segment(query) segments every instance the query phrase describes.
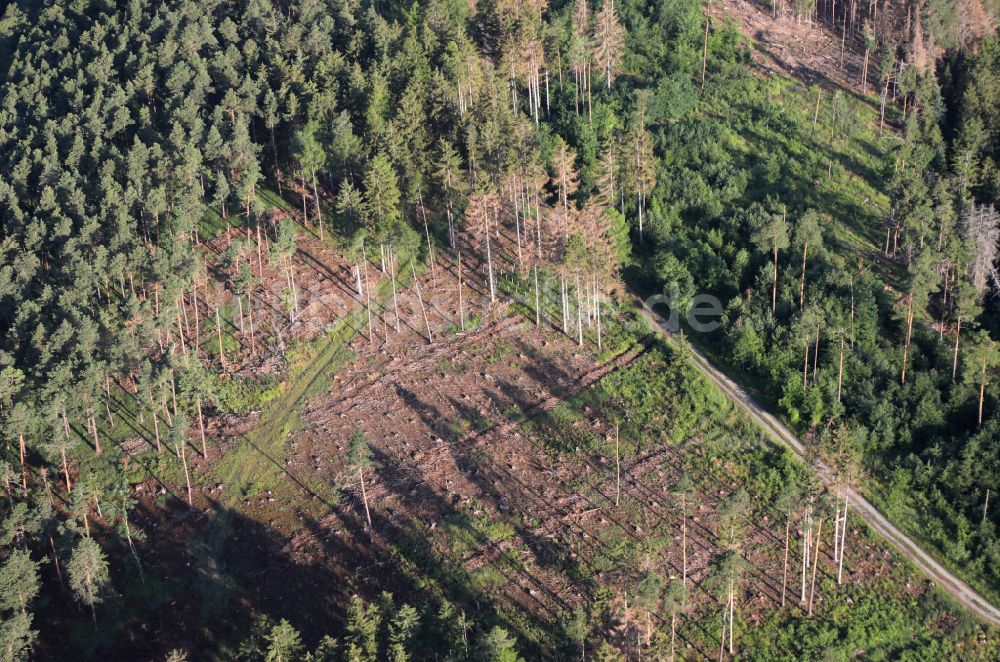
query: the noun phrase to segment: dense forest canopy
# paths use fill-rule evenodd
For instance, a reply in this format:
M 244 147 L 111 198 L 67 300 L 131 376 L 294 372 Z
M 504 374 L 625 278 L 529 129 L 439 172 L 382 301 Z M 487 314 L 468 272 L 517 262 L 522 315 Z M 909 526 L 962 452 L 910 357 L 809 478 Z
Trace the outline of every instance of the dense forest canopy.
M 838 86 L 820 72 L 808 88 L 757 71 L 752 41 L 690 0 L 363 3 L 350 0 L 8 2 L 0 21 L 0 425 L 3 431 L 4 547 L 0 581 L 4 647 L 10 659 L 65 651 L 52 637 L 69 623 L 101 622 L 103 635 L 68 647 L 114 650 L 134 614 L 124 607 L 102 620 L 103 602 L 155 602 L 137 550 L 159 542 L 136 527 L 134 486 L 165 467 L 187 505 L 214 474 L 188 465 L 210 457 L 205 421 L 259 409 L 271 384 L 246 377 L 272 360 L 287 366 L 310 294 L 303 290 L 299 239 L 315 237 L 351 267 L 346 287 L 361 305 L 351 318 L 373 338 L 372 297 L 397 297 L 397 280 L 412 279 L 423 318 L 417 334 L 435 344 L 417 272 L 458 256 L 458 330 L 478 319 L 464 310 L 462 260 L 490 302 L 519 291 L 525 319 L 540 324 L 540 290 L 560 292 L 551 324 L 581 346 L 615 331 L 611 308 L 628 306 L 630 291 L 671 294 L 682 308 L 705 292 L 723 301 L 722 329 L 690 339 L 739 374 L 831 464 L 843 484 L 864 488 L 878 505 L 993 601 L 1000 597 L 1000 521 L 987 496 L 1000 476 L 1000 395 L 993 386 L 1000 363 L 997 297 L 1000 293 L 1000 41 L 995 34 L 998 6 L 978 0 L 766 3 L 775 20 L 813 21 L 841 37 L 840 69 L 855 87 Z M 377 595 L 343 605 L 346 639 L 308 641 L 315 659 L 428 656 L 437 642 L 453 658 L 516 660 L 516 641 L 500 626 L 472 630 L 461 608 L 441 599 L 419 613 L 401 596 Z M 292 623 L 262 619 L 242 644 L 245 659 L 298 659 L 306 648 Z M 740 545 L 732 543 L 720 564 L 731 651 Z M 359 431 L 344 458 L 352 486 L 372 479 L 372 451 Z M 567 639 L 542 653 L 599 646 L 575 612 L 563 618 Z M 646 616 L 672 600 L 651 573 L 646 581 Z M 368 284 L 376 263 L 390 278 L 391 291 Z M 136 453 L 123 442 L 138 436 L 146 444 Z

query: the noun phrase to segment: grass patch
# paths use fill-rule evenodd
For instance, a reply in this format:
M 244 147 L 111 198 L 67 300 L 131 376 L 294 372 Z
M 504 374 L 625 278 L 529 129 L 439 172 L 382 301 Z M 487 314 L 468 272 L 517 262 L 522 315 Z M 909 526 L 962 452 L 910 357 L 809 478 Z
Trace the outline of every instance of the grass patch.
M 497 364 L 513 353 L 513 346 L 508 340 L 501 340 L 494 345 L 487 354 L 484 359 L 487 365 Z
M 360 304 L 335 323 L 325 335 L 313 341 L 296 345 L 288 350 L 288 375 L 282 387 L 274 387 L 277 391 L 268 401 L 254 429 L 248 434 L 235 451 L 229 454 L 215 470 L 226 486 L 229 499 L 275 487 L 284 470 L 286 441 L 289 434 L 301 425 L 299 414 L 303 405 L 308 399 L 324 392 L 331 376 L 356 357 L 346 346 L 367 327 L 367 309 Z M 375 300 L 380 301 L 390 294 L 391 282 L 384 278 L 377 286 Z M 408 269 L 403 269 L 396 280 L 405 285 L 412 277 Z M 401 263 L 405 265 L 409 261 L 402 258 Z
M 288 376 L 284 388 L 278 389 L 263 410 L 257 424 L 235 451 L 226 456 L 216 469 L 226 486 L 227 493 L 232 497 L 258 493 L 263 489 L 272 489 L 284 469 L 285 443 L 288 435 L 300 426 L 299 412 L 305 401 L 326 389 L 329 377 L 353 359 L 355 355 L 346 347 L 367 321 L 364 308 L 357 308 L 336 323 L 326 335 L 295 350 L 290 356 Z
M 445 331 L 446 334 L 453 335 L 461 333 L 473 332 L 477 330 L 481 327 L 483 320 L 482 315 L 475 313 L 466 318 L 464 329 L 460 323 L 451 323 L 446 326 Z

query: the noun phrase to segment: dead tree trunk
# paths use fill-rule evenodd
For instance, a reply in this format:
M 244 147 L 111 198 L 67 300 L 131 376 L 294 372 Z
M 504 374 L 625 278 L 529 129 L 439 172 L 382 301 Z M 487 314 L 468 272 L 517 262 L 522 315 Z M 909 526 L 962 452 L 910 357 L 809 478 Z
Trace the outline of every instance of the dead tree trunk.
M 366 304 L 367 326 L 369 343 L 374 343 L 374 333 L 372 320 L 371 294 L 369 277 L 367 265 L 367 259 L 363 254 L 362 258 L 364 266 L 364 287 L 366 299 Z M 389 341 L 387 337 L 385 341 Z
M 418 279 L 417 279 L 412 258 L 410 260 L 411 271 L 414 281 L 415 290 L 425 326 L 429 343 L 433 343 L 433 339 L 431 330 L 422 297 Z
M 182 462 L 185 477 L 187 494 L 187 502 L 189 506 L 193 506 L 192 488 L 188 464 L 186 458 L 186 440 L 182 438 L 178 440 L 178 445 L 177 452 Z
M 901 377 L 901 383 L 905 384 L 906 378 L 908 351 L 911 339 L 913 316 L 913 301 L 912 295 L 908 297 L 907 320 L 907 325 L 904 344 Z
M 804 242 L 803 249 L 802 269 L 800 287 L 800 310 L 804 309 L 804 291 L 806 275 L 807 255 L 808 244 Z
M 465 323 L 463 299 L 462 286 L 462 275 L 461 256 L 461 252 L 458 253 L 457 278 L 459 306 L 459 313 L 460 327 L 463 332 L 465 329 Z M 537 277 L 537 270 L 536 272 L 536 279 Z
M 785 549 L 784 554 L 783 575 L 781 597 L 781 607 L 785 607 L 788 567 L 790 532 L 791 518 L 789 516 L 786 522 Z
M 703 49 L 703 65 L 701 75 L 701 79 L 699 91 L 699 95 L 703 94 L 707 70 L 707 46 L 709 30 L 709 21 L 706 16 Z
M 618 507 L 620 502 L 620 478 L 621 474 L 620 467 L 620 449 L 619 424 L 616 423 L 615 432 L 615 451 L 616 473 L 616 489 L 615 506 Z
M 978 410 L 978 420 L 977 427 L 982 428 L 986 378 L 987 361 L 984 359 L 982 364 L 981 375 L 979 399 Z
M 218 304 L 216 306 L 216 318 L 217 334 L 220 362 L 221 364 L 225 365 L 225 358 L 223 349 L 221 317 Z
M 394 312 L 395 328 L 397 334 L 400 332 L 401 328 L 398 301 L 398 289 L 396 279 L 396 273 L 397 269 L 395 261 L 395 253 L 393 252 L 390 256 L 390 264 L 389 269 L 392 288 Z
M 20 459 L 22 478 L 22 482 L 24 497 L 28 498 L 28 470 L 26 465 L 25 456 L 26 454 L 24 437 L 23 432 L 19 432 L 19 441 Z
M 815 556 L 813 560 L 813 566 L 811 582 L 810 595 L 808 605 L 808 615 L 812 617 L 815 592 L 815 584 L 821 545 L 821 535 L 823 520 L 821 519 L 818 525 L 817 531 L 816 542 Z
M 360 483 L 362 491 L 363 501 L 368 528 L 370 542 L 373 542 L 373 528 L 367 497 L 363 474 L 363 469 L 359 468 L 358 470 Z
M 954 382 L 957 376 L 957 367 L 959 352 L 959 342 L 962 320 L 962 316 L 959 314 L 957 318 L 956 334 L 954 346 L 952 380 Z
M 843 369 L 844 363 L 844 349 L 845 341 L 842 333 L 841 335 L 840 342 L 840 351 L 838 373 L 838 383 L 837 396 L 838 402 L 841 402 L 842 396 Z
M 197 398 L 197 408 L 199 427 L 203 457 L 207 457 L 207 448 L 204 423 L 202 409 L 202 402 L 200 394 Z
M 848 500 L 849 496 L 846 492 L 844 498 L 843 517 L 843 521 L 840 532 L 841 536 L 839 548 L 838 570 L 837 581 L 838 585 L 840 585 L 842 581 L 843 560 L 845 551 L 846 535 L 848 515 L 849 502 Z
M 686 539 L 687 523 L 686 500 L 686 495 L 682 494 L 681 496 L 682 536 L 682 584 L 687 588 L 687 579 L 688 559 Z

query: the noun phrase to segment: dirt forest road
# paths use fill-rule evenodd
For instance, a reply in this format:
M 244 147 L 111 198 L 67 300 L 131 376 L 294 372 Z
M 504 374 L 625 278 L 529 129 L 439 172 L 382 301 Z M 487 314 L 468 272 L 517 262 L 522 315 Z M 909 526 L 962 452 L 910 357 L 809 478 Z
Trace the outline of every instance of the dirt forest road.
M 973 613 L 994 626 L 1000 626 L 1000 611 L 966 583 L 941 565 L 896 527 L 867 500 L 854 489 L 846 490 L 849 504 L 871 527 L 885 538 L 932 580 Z M 806 452 L 804 444 L 783 424 L 758 404 L 736 383 L 712 365 L 708 359 L 694 347 L 689 345 L 693 364 L 729 398 L 741 408 L 767 433 L 779 443 L 789 448 L 802 462 L 806 462 Z M 639 302 L 639 309 L 652 326 L 673 343 L 673 336 L 663 319 Z M 834 482 L 833 472 L 826 464 L 812 465 L 823 484 L 830 485 Z

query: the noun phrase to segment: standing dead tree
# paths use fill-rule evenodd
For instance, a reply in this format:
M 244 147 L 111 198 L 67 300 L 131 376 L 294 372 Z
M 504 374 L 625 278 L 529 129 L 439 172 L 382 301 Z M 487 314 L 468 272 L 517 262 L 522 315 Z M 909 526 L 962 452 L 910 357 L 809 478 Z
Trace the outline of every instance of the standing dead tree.
M 969 269 L 973 284 L 982 297 L 991 285 L 1000 289 L 1000 272 L 997 267 L 998 245 L 1000 238 L 1000 215 L 992 205 L 973 205 L 964 212 L 962 219 L 962 229 L 964 238 L 972 250 L 972 261 Z

